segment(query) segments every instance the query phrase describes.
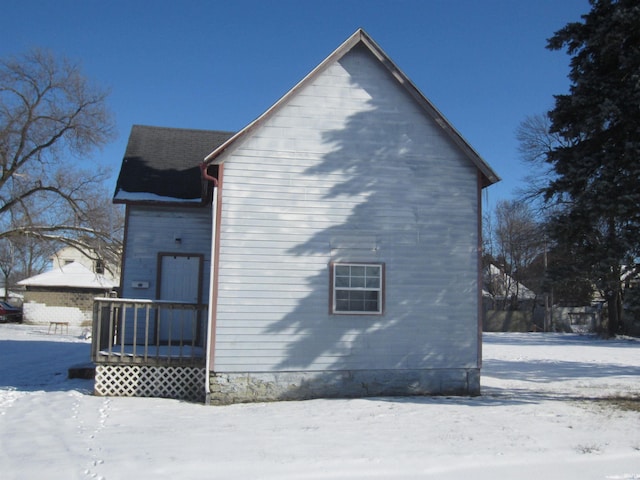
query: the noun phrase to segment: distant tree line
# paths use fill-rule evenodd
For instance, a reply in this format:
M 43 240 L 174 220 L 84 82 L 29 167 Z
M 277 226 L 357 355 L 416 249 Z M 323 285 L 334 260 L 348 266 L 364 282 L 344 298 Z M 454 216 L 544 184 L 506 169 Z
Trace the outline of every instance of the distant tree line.
M 550 38 L 547 45 L 550 50 L 566 50 L 570 57 L 570 93 L 555 96 L 555 107 L 546 114 L 531 116 L 523 121 L 516 132 L 522 155 L 532 172 L 520 199 L 498 204 L 488 235 L 485 258 L 512 272 L 515 278 L 541 292 L 553 292 L 555 302 L 567 304 L 588 304 L 596 293 L 602 298 L 605 306 L 603 331 L 611 335 L 619 334 L 624 304 L 629 314 L 640 313 L 640 296 L 637 289 L 630 288 L 639 274 L 640 235 L 640 3 L 636 0 L 590 0 L 591 10 L 578 22 L 569 23 Z M 541 269 L 540 264 L 546 257 L 546 267 Z

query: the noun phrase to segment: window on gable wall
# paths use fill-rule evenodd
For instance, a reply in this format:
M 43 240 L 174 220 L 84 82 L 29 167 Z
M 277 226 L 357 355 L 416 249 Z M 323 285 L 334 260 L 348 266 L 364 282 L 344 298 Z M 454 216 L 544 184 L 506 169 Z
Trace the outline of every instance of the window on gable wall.
M 383 308 L 384 264 L 343 263 L 331 263 L 332 286 L 331 290 L 332 298 L 331 306 L 333 314 L 382 314 Z
M 95 273 L 100 274 L 104 274 L 105 270 L 104 261 L 101 259 L 99 259 L 95 261 Z

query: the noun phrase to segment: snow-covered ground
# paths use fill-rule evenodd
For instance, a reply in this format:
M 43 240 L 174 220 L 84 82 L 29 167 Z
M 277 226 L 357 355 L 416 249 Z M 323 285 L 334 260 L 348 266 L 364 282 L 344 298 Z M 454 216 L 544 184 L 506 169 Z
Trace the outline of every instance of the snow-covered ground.
M 45 327 L 0 324 L 0 479 L 15 479 L 295 479 L 640 479 L 640 342 L 632 339 L 601 340 L 588 336 L 553 334 L 487 334 L 484 338 L 483 395 L 475 398 L 434 397 L 321 400 L 215 407 L 164 399 L 94 397 L 90 380 L 67 379 L 67 367 L 88 360 L 90 345 L 77 331 L 70 335 L 47 335 Z M 635 410 L 625 410 L 604 399 L 614 396 L 635 397 Z

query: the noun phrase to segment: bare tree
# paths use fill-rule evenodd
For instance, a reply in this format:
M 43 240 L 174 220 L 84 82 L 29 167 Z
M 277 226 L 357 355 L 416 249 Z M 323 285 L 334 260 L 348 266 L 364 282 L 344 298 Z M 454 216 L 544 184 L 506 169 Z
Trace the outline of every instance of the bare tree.
M 7 252 L 13 247 L 14 259 L 19 238 L 73 245 L 86 253 L 91 253 L 97 247 L 119 252 L 121 228 L 117 212 L 103 194 L 106 171 L 88 161 L 86 156 L 93 150 L 103 146 L 114 137 L 114 122 L 106 106 L 107 92 L 91 84 L 82 74 L 79 67 L 65 59 L 57 59 L 47 51 L 35 50 L 21 56 L 0 60 L 0 240 L 6 241 Z M 14 268 L 5 264 L 4 269 Z
M 4 285 L 9 287 L 13 285 L 19 280 L 42 272 L 48 264 L 53 246 L 48 243 L 36 238 L 28 236 L 21 236 L 19 237 L 8 237 L 0 238 L 0 271 L 2 272 Z M 5 288 L 4 295 L 7 300 L 9 293 L 8 288 Z
M 554 176 L 552 167 L 547 161 L 547 156 L 553 149 L 568 145 L 567 141 L 558 134 L 550 131 L 551 121 L 547 114 L 537 114 L 526 117 L 519 125 L 516 131 L 516 138 L 519 145 L 518 149 L 523 163 L 528 167 L 530 173 L 525 178 L 525 187 L 519 192 L 522 199 L 536 205 L 542 205 L 545 189 Z
M 499 291 L 495 292 L 504 298 L 505 303 L 504 307 L 516 308 L 522 294 L 519 287 L 527 281 L 527 270 L 544 251 L 543 236 L 540 228 L 531 210 L 525 202 L 514 200 L 502 200 L 495 207 L 494 244 L 494 260 L 504 275 L 501 278 Z M 512 305 L 506 305 L 509 300 Z

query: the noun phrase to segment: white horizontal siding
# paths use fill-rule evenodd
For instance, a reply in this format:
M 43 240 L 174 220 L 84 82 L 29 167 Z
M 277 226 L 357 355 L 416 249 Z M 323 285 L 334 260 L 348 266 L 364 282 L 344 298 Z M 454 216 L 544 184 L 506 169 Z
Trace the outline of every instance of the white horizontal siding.
M 443 133 L 370 55 L 356 49 L 325 71 L 290 100 L 225 158 L 216 338 L 214 368 L 222 372 L 367 368 L 464 368 L 477 366 L 477 171 Z M 385 312 L 382 316 L 329 315 L 329 265 L 331 261 L 385 262 L 386 272 Z
M 128 218 L 125 254 L 125 269 L 122 283 L 123 297 L 132 298 L 155 299 L 157 286 L 157 264 L 159 252 L 198 254 L 204 255 L 203 275 L 201 280 L 203 285 L 203 302 L 208 295 L 211 245 L 211 208 L 135 206 L 128 206 Z M 133 281 L 148 282 L 149 287 L 142 289 L 130 286 Z M 175 235 L 180 235 L 181 243 L 176 245 Z

